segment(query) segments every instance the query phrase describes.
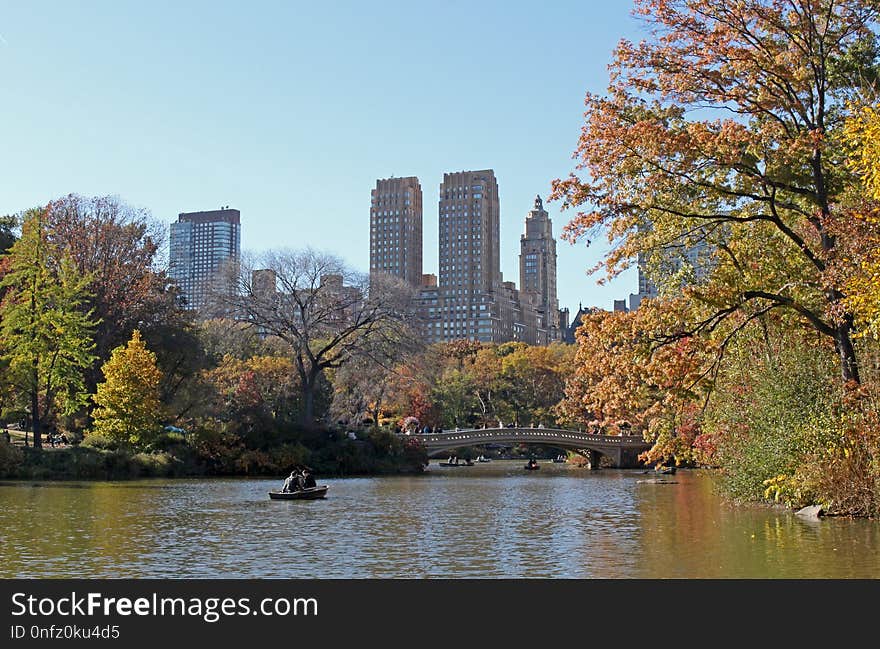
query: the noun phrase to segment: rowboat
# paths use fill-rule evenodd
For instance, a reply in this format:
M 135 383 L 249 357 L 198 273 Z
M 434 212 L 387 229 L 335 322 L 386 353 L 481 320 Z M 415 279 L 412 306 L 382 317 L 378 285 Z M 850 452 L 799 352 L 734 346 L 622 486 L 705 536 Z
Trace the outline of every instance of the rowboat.
M 274 491 L 268 491 L 271 500 L 306 500 L 321 499 L 326 496 L 328 489 L 327 485 L 315 486 L 317 487 L 308 488 L 290 492 Z

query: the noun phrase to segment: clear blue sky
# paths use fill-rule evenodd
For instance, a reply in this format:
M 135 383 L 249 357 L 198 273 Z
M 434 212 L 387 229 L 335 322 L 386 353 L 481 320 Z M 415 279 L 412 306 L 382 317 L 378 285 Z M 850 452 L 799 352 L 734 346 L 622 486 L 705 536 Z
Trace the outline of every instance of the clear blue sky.
M 362 272 L 368 270 L 369 198 L 377 177 L 417 175 L 424 191 L 425 272 L 437 272 L 437 193 L 444 171 L 493 168 L 500 185 L 502 269 L 506 279 L 518 282 L 519 235 L 536 193 L 546 198 L 553 178 L 568 175 L 581 124 L 585 91 L 605 92 L 612 49 L 620 37 L 638 38 L 642 31 L 627 1 L 478 2 L 137 2 L 125 0 L 76 2 L 0 1 L 0 213 L 13 213 L 71 192 L 87 195 L 114 194 L 169 224 L 182 212 L 230 206 L 241 210 L 243 250 L 311 246 L 336 253 Z M 575 311 L 579 302 L 605 307 L 637 290 L 634 270 L 602 288 L 586 272 L 603 250 L 559 242 L 559 302 Z M 568 216 L 554 203 L 547 205 L 557 237 Z

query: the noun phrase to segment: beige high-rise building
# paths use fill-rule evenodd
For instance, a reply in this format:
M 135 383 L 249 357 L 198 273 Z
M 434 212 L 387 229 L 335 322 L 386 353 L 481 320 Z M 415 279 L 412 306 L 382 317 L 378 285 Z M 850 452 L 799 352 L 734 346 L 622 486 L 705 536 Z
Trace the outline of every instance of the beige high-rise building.
M 521 237 L 520 281 L 523 288 L 518 290 L 514 282 L 504 282 L 500 267 L 500 209 L 498 184 L 493 169 L 445 173 L 439 189 L 438 215 L 439 239 L 439 273 L 422 275 L 422 192 L 415 177 L 379 180 L 372 194 L 370 256 L 372 273 L 386 273 L 402 278 L 418 289 L 418 306 L 427 342 L 432 343 L 464 339 L 495 343 L 521 341 L 531 344 L 546 344 L 560 338 L 556 277 L 556 249 L 550 220 L 539 197 L 526 219 L 525 234 Z
M 498 186 L 493 170 L 446 173 L 440 186 L 439 209 L 439 319 L 432 322 L 431 340 L 449 340 L 468 338 L 487 342 L 497 340 L 500 330 L 495 298 L 502 281 L 500 267 L 500 212 Z
M 521 236 L 520 269 L 520 291 L 523 303 L 528 303 L 536 312 L 536 325 L 538 330 L 544 330 L 544 335 L 538 334 L 538 341 L 552 341 L 560 339 L 559 326 L 559 307 L 557 295 L 557 262 L 556 243 L 552 233 L 552 223 L 540 197 L 536 196 L 534 206 L 525 219 L 525 232 Z
M 400 278 L 414 287 L 419 287 L 422 279 L 422 226 L 423 212 L 421 187 L 417 177 L 379 179 L 371 193 L 370 228 L 370 273 L 386 273 Z

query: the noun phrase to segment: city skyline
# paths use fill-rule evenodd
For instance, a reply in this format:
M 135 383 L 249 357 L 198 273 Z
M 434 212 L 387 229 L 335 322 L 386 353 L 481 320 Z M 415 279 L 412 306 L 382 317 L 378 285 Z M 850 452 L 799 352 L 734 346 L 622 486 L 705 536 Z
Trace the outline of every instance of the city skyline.
M 311 4 L 261 2 L 246 8 L 208 3 L 129 5 L 107 2 L 85 10 L 74 6 L 6 3 L 1 10 L 0 77 L 5 95 L 16 99 L 0 105 L 0 131 L 9 154 L 0 161 L 0 213 L 14 213 L 73 192 L 87 196 L 116 195 L 168 226 L 178 213 L 214 209 L 228 204 L 242 211 L 242 252 L 311 246 L 337 254 L 361 272 L 370 271 L 362 198 L 378 177 L 421 177 L 426 214 L 434 215 L 443 171 L 493 168 L 499 179 L 501 249 L 514 250 L 519 244 L 522 215 L 538 193 L 546 199 L 553 179 L 571 172 L 586 92 L 605 92 L 610 52 L 620 37 L 638 37 L 640 26 L 627 3 L 556 2 L 544 12 L 492 1 L 476 7 L 457 2 L 438 8 L 389 2 L 373 7 L 346 2 L 326 8 Z M 596 240 L 590 248 L 558 242 L 559 302 L 575 310 L 580 302 L 611 308 L 612 302 L 638 289 L 634 270 L 603 287 L 586 274 L 608 246 Z M 425 227 L 423 267 L 438 267 L 436 228 Z M 560 203 L 545 202 L 558 234 L 573 214 L 560 212 Z M 512 279 L 519 275 L 516 256 L 501 258 L 503 275 Z M 437 28 L 456 18 L 456 30 Z

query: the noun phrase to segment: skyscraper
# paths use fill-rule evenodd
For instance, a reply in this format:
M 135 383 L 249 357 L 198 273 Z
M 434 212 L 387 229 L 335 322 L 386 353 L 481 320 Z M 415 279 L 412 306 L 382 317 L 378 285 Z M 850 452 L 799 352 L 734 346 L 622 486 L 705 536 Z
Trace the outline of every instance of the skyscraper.
M 439 210 L 439 294 L 441 302 L 440 321 L 433 323 L 435 330 L 431 338 L 437 340 L 469 338 L 487 342 L 496 340 L 499 333 L 498 313 L 494 307 L 496 294 L 502 282 L 500 267 L 500 213 L 498 186 L 493 170 L 446 173 L 440 187 Z
M 186 307 L 192 309 L 201 309 L 206 306 L 210 292 L 216 288 L 223 275 L 223 270 L 231 263 L 237 266 L 240 262 L 240 211 L 228 207 L 218 210 L 179 214 L 178 221 L 170 225 L 170 257 L 169 276 L 179 284 Z
M 561 338 L 556 281 L 556 251 L 551 222 L 539 196 L 526 219 L 525 233 L 521 240 L 520 272 L 521 290 L 511 281 L 504 282 L 500 267 L 500 213 L 499 188 L 493 169 L 445 173 L 439 188 L 438 216 L 439 242 L 439 275 L 422 274 L 422 192 L 416 177 L 379 180 L 372 192 L 370 230 L 370 272 L 395 275 L 418 289 L 418 307 L 426 341 L 432 343 L 464 339 L 495 343 L 521 341 L 531 344 L 545 344 Z
M 552 223 L 542 203 L 540 196 L 536 196 L 534 207 L 527 215 L 525 223 L 525 232 L 521 236 L 520 269 L 520 287 L 521 299 L 529 304 L 536 311 L 538 328 L 546 331 L 547 341 L 559 340 L 559 307 L 557 295 L 557 262 L 556 243 L 552 233 Z
M 370 273 L 386 273 L 400 278 L 414 287 L 419 287 L 422 279 L 422 191 L 417 177 L 377 179 L 376 188 L 371 191 L 370 230 Z

